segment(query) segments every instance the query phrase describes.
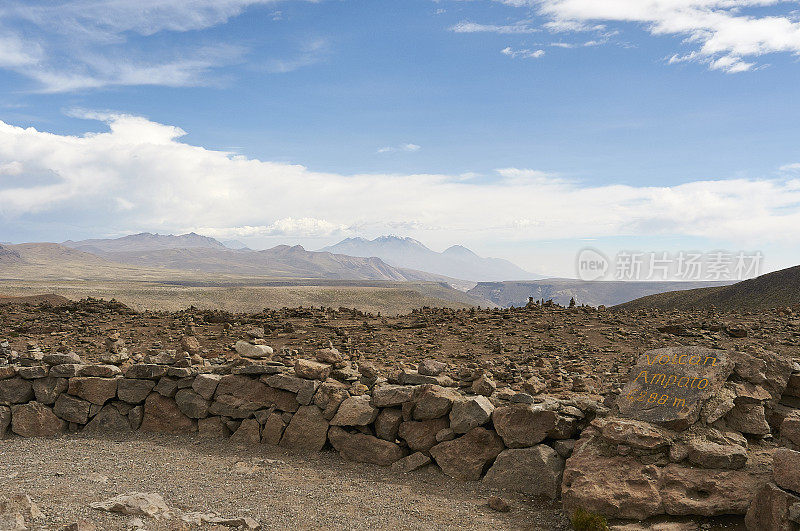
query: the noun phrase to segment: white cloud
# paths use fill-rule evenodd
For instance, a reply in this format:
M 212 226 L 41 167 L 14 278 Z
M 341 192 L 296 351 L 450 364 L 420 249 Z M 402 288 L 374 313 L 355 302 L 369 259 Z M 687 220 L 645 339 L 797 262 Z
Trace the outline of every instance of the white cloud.
M 322 60 L 329 54 L 330 50 L 329 43 L 324 39 L 314 39 L 303 44 L 295 57 L 287 59 L 279 59 L 273 60 L 266 65 L 266 71 L 273 73 L 284 73 L 293 71 L 306 66 L 314 64 Z
M 240 62 L 247 51 L 244 47 L 219 42 L 195 46 L 188 44 L 152 47 L 146 44 L 148 38 L 158 33 L 198 31 L 225 23 L 252 5 L 276 3 L 281 0 L 70 0 L 54 3 L 47 0 L 7 0 L 0 9 L 0 67 L 10 69 L 35 81 L 39 92 L 65 92 L 119 85 L 199 86 L 216 84 L 210 73 L 216 68 Z M 274 71 L 285 71 L 302 66 L 308 55 L 303 55 L 296 66 L 278 68 Z
M 409 152 L 415 152 L 420 150 L 421 146 L 411 143 L 406 143 L 396 146 L 386 146 L 378 149 L 377 152 L 380 153 Z
M 458 240 L 468 244 L 476 238 L 498 241 L 673 235 L 704 237 L 720 241 L 735 239 L 737 245 L 775 241 L 798 243 L 800 236 L 794 228 L 800 224 L 800 178 L 710 180 L 667 186 L 588 185 L 564 179 L 547 172 L 515 168 L 497 169 L 495 179 L 466 179 L 458 175 L 426 174 L 340 174 L 311 171 L 303 166 L 262 161 L 180 142 L 184 130 L 133 116 L 107 115 L 110 131 L 79 136 L 61 135 L 0 123 L 0 166 L 13 169 L 0 177 L 0 218 L 5 226 L 62 223 L 88 231 L 100 225 L 107 231 L 201 232 L 214 235 L 240 237 L 251 235 L 299 237 L 356 233 L 371 236 L 399 231 L 423 240 Z
M 507 47 L 501 50 L 502 55 L 503 54 L 513 58 L 539 58 L 545 55 L 545 51 L 540 49 L 535 50 L 525 49 L 521 49 L 515 50 L 510 47 Z
M 788 164 L 780 166 L 779 170 L 783 172 L 800 172 L 800 163 L 790 163 L 792 164 Z
M 526 34 L 541 31 L 531 27 L 524 21 L 511 25 L 478 24 L 473 22 L 463 21 L 451 27 L 450 30 L 456 33 L 486 33 L 511 34 Z
M 533 9 L 540 15 L 550 19 L 543 25 L 547 30 L 561 32 L 592 31 L 605 32 L 606 23 L 637 23 L 653 35 L 669 35 L 680 37 L 685 45 L 693 47 L 689 52 L 675 54 L 668 62 L 694 61 L 707 64 L 709 68 L 729 73 L 743 72 L 754 68 L 756 58 L 773 53 L 788 53 L 800 56 L 800 21 L 797 16 L 798 0 L 494 0 L 507 5 Z M 769 15 L 758 9 L 766 7 L 772 8 Z

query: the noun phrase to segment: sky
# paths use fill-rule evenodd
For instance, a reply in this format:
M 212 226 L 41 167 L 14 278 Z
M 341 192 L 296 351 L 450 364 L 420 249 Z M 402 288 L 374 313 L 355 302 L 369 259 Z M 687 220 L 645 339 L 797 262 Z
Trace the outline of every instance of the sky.
M 677 253 L 684 250 L 763 252 L 765 272 L 800 264 L 800 126 L 800 1 L 756 0 L 348 0 L 5 0 L 0 6 L 0 242 L 51 241 L 118 236 L 140 232 L 181 233 L 193 231 L 262 248 L 285 243 L 316 249 L 351 236 L 372 238 L 387 234 L 413 237 L 438 251 L 459 243 L 482 255 L 506 258 L 539 275 L 574 276 L 577 252 L 589 245 L 612 257 L 622 250 Z

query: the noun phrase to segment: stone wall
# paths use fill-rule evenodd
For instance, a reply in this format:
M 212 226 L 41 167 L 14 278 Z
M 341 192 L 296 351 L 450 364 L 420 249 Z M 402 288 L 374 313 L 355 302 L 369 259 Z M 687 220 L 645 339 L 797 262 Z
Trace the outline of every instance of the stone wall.
M 740 352 L 681 347 L 643 353 L 612 408 L 600 404 L 600 396 L 574 393 L 568 399 L 545 396 L 533 380 L 524 385 L 525 393 L 496 388 L 491 379 L 478 375 L 467 388 L 445 375 L 446 364 L 432 360 L 384 379 L 371 364 L 356 366 L 334 348 L 319 349 L 313 359 L 273 359 L 272 349 L 256 339 L 236 342 L 234 359 L 207 360 L 192 354 L 191 338 L 184 340 L 186 352 L 167 351 L 129 357 L 110 337 L 106 364 L 86 364 L 74 352 L 42 354 L 34 345 L 22 354 L 0 352 L 10 363 L 0 366 L 0 436 L 43 437 L 78 431 L 89 433 L 143 431 L 225 438 L 242 443 L 275 445 L 303 453 L 332 449 L 346 459 L 411 471 L 433 463 L 455 479 L 477 481 L 535 496 L 562 497 L 567 515 L 579 507 L 614 518 L 643 519 L 660 515 L 698 515 L 745 514 L 757 492 L 762 505 L 773 507 L 796 497 L 772 476 L 772 455 L 780 444 L 794 450 L 800 446 L 800 364 L 767 351 Z M 772 515 L 762 508 L 750 521 L 764 521 Z M 780 466 L 797 466 L 795 457 Z
M 43 354 L 34 348 L 14 358 L 15 364 L 0 366 L 0 436 L 10 433 L 25 437 L 45 437 L 67 432 L 128 432 L 133 430 L 223 438 L 244 443 L 276 445 L 301 452 L 316 452 L 330 447 L 346 459 L 412 471 L 433 462 L 454 479 L 477 480 L 528 494 L 556 498 L 560 495 L 563 466 L 584 426 L 608 411 L 596 399 L 582 394 L 568 400 L 497 390 L 490 380 L 478 377 L 466 392 L 444 373 L 445 364 L 430 360 L 421 363 L 418 371 L 403 371 L 387 382 L 368 364 L 355 371 L 334 348 L 320 349 L 314 359 L 298 359 L 291 368 L 282 361 L 271 361 L 272 349 L 265 345 L 241 341 L 235 347 L 241 358 L 212 364 L 187 353 L 161 352 L 145 356 L 135 364 L 118 355 L 119 364 L 86 364 L 74 353 Z
M 609 416 L 594 420 L 583 432 L 566 464 L 562 488 L 564 508 L 569 513 L 579 507 L 616 518 L 641 519 L 662 515 L 691 515 L 710 516 L 746 513 L 754 496 L 770 481 L 772 456 L 779 444 L 796 445 L 800 415 L 799 392 L 800 365 L 791 359 L 761 349 L 748 352 L 704 349 L 699 347 L 677 347 L 654 350 L 641 355 Z

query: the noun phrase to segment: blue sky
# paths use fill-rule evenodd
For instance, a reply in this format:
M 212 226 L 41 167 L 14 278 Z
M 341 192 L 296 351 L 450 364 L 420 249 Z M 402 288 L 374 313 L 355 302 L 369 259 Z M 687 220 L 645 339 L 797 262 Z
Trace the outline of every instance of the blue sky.
M 800 208 L 800 111 L 796 87 L 800 85 L 800 2 L 761 0 L 692 0 L 318 1 L 196 0 L 192 2 L 74 0 L 60 3 L 9 0 L 0 9 L 0 241 L 60 240 L 125 234 L 140 231 L 177 232 L 195 230 L 261 247 L 299 242 L 313 249 L 352 235 L 373 237 L 391 232 L 414 237 L 438 250 L 459 242 L 485 255 L 508 257 L 537 273 L 569 275 L 576 251 L 588 241 L 605 250 L 763 249 L 768 270 L 798 263 Z

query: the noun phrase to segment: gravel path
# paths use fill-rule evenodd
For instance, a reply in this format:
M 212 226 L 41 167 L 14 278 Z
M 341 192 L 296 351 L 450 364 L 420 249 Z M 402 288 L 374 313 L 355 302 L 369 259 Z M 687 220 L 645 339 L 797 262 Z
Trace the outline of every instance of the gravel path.
M 137 433 L 133 435 L 98 438 L 68 435 L 52 439 L 31 439 L 13 438 L 0 441 L 0 496 L 18 493 L 27 493 L 47 517 L 36 529 L 57 529 L 83 518 L 92 522 L 100 529 L 125 529 L 131 518 L 90 509 L 88 504 L 132 491 L 160 493 L 171 508 L 187 511 L 215 512 L 226 517 L 252 516 L 266 529 L 438 529 L 516 529 L 556 531 L 569 528 L 557 502 L 546 502 L 490 489 L 479 483 L 453 481 L 433 466 L 407 475 L 386 468 L 344 461 L 331 451 L 302 457 L 271 446 L 239 446 L 229 442 Z M 488 496 L 500 494 L 513 507 L 509 513 L 497 513 L 486 507 Z M 180 529 L 176 520 L 170 522 L 146 520 L 147 529 Z

